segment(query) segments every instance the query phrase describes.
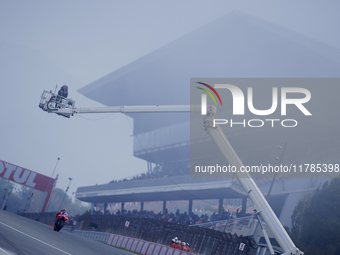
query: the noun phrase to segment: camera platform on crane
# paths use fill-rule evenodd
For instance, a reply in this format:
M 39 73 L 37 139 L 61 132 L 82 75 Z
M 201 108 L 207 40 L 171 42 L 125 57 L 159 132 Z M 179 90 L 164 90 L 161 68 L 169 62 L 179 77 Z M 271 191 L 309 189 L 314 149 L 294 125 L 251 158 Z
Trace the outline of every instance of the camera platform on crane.
M 75 108 L 75 101 L 69 98 L 62 97 L 51 91 L 45 91 L 47 90 L 43 91 L 39 105 L 40 108 L 45 111 L 49 112 L 53 112 L 65 117 L 70 118 L 70 114 L 65 112 L 64 110 L 74 110 Z

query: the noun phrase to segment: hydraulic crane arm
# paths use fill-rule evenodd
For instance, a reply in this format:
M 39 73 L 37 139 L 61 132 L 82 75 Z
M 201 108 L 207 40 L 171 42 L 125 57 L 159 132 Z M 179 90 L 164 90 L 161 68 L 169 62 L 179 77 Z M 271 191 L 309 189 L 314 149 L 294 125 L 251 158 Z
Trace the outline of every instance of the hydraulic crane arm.
M 71 99 L 63 98 L 51 92 L 43 91 L 39 105 L 40 108 L 50 113 L 55 113 L 69 118 L 76 113 L 132 113 L 171 112 L 180 112 L 201 111 L 201 106 L 179 105 L 172 105 L 134 106 L 97 107 L 75 108 L 75 102 Z M 255 213 L 261 216 L 275 237 L 280 246 L 284 251 L 284 255 L 301 255 L 305 254 L 297 248 L 285 230 L 251 176 L 247 173 L 241 171 L 234 173 L 247 194 L 255 206 Z M 206 130 L 223 155 L 227 162 L 232 166 L 236 166 L 239 170 L 243 164 L 218 125 L 213 125 L 216 112 L 216 106 L 207 106 L 207 114 L 204 120 L 204 125 Z
M 152 113 L 159 112 L 190 112 L 190 106 L 186 105 L 174 105 L 176 106 L 170 105 L 144 105 L 142 106 L 125 106 L 103 107 L 95 107 L 97 108 L 89 107 L 85 107 L 75 108 L 74 114 L 75 113 L 113 113 L 117 112 L 124 113 L 149 113 L 154 112 Z
M 75 114 L 92 113 L 137 113 L 174 112 L 189 112 L 194 109 L 198 111 L 200 110 L 199 106 L 195 107 L 191 107 L 188 105 L 156 105 L 134 106 L 123 106 L 101 107 L 75 107 L 75 102 L 71 99 L 63 98 L 51 92 L 44 91 L 42 95 L 40 100 L 39 107 L 45 111 L 63 116 L 69 118 Z

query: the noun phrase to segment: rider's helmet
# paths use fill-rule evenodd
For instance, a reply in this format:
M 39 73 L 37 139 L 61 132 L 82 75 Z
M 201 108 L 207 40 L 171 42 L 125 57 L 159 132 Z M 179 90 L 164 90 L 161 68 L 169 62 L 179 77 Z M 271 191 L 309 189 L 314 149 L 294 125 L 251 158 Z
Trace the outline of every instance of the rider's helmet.
M 60 213 L 65 213 L 63 214 L 67 213 L 67 210 L 66 209 L 62 209 L 61 211 L 60 209 Z
M 186 246 L 186 243 L 184 242 L 181 243 L 183 244 L 181 245 Z
M 187 246 L 189 246 L 189 243 L 186 243 Z

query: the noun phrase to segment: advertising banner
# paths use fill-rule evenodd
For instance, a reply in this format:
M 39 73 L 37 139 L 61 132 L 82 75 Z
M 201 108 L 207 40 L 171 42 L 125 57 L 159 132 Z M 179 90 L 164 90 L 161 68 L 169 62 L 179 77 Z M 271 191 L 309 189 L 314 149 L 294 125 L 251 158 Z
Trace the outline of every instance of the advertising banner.
M 0 160 L 0 178 L 3 178 L 13 182 L 19 184 L 47 193 L 45 200 L 42 210 L 43 213 L 46 208 L 49 199 L 54 185 L 55 179 L 49 177 L 38 173 L 10 163 Z

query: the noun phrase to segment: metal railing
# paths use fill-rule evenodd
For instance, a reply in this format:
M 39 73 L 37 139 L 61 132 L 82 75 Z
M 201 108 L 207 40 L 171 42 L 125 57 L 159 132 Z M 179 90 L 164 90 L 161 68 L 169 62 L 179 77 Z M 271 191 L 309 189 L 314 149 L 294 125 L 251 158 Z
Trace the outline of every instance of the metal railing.
M 181 240 L 190 244 L 190 249 L 194 254 L 203 255 L 255 255 L 258 247 L 254 239 L 248 236 L 237 236 L 239 235 L 218 231 L 213 229 L 196 226 L 184 226 L 184 225 L 160 220 L 111 215 L 94 215 L 84 214 L 82 217 L 82 224 L 80 230 L 87 231 L 91 231 L 106 232 L 131 237 L 148 241 L 165 245 L 169 245 L 172 239 L 176 236 Z M 130 222 L 129 223 L 127 228 L 126 221 Z
M 198 224 L 194 225 L 189 225 L 191 226 L 195 226 L 212 229 L 217 230 L 223 232 L 232 232 L 233 230 L 234 229 L 251 228 L 254 222 L 254 217 L 252 216 L 246 216 L 248 217 L 235 218 L 231 218 L 227 220 L 216 221 Z

